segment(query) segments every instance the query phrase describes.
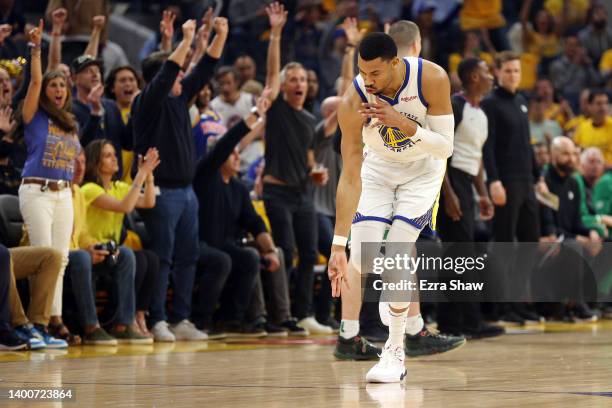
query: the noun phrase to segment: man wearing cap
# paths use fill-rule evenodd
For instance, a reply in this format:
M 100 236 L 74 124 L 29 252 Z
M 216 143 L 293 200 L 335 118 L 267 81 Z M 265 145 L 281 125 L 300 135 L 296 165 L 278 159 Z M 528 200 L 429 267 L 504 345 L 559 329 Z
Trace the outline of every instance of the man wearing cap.
M 85 147 L 92 141 L 98 139 L 107 139 L 113 142 L 119 166 L 119 174 L 123 174 L 121 150 L 132 150 L 131 123 L 125 125 L 115 101 L 101 97 L 104 91 L 101 72 L 103 65 L 102 60 L 96 59 L 92 56 L 85 54 L 74 59 L 71 65 L 71 69 L 76 91 L 73 103 L 73 110 L 79 124 L 81 144 Z

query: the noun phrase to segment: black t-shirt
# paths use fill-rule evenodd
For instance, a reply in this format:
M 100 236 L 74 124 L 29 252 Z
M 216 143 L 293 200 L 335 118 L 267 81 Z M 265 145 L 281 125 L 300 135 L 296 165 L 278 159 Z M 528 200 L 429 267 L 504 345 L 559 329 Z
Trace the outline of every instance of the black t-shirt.
M 304 109 L 298 111 L 294 109 L 284 100 L 283 96 L 279 95 L 272 105 L 267 113 L 266 131 L 265 136 L 266 141 L 265 158 L 265 174 L 273 176 L 291 186 L 300 187 L 305 187 L 308 180 L 308 151 L 313 149 L 315 138 L 315 117 Z

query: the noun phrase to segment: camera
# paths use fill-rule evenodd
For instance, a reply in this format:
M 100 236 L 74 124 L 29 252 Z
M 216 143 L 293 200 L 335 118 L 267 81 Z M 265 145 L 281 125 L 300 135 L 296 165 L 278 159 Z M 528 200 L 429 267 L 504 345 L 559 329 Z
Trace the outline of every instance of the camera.
M 112 240 L 105 243 L 95 245 L 93 249 L 107 251 L 110 253 L 105 258 L 104 262 L 106 266 L 112 267 L 117 264 L 117 255 L 118 247 L 116 243 Z

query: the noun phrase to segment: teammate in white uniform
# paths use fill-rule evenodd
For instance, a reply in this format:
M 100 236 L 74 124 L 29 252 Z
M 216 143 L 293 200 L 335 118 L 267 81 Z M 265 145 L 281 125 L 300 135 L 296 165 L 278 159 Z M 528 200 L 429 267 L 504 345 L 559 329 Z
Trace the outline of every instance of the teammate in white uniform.
M 430 223 L 444 174 L 446 160 L 452 153 L 454 124 L 450 99 L 450 86 L 448 77 L 442 68 L 430 62 L 411 57 L 401 59 L 397 57 L 397 48 L 392 38 L 382 33 L 372 33 L 365 37 L 359 46 L 358 64 L 360 73 L 344 96 L 337 115 L 343 135 L 342 146 L 343 167 L 338 187 L 335 235 L 328 270 L 334 296 L 342 296 L 342 316 L 341 333 L 335 355 L 359 342 L 362 350 L 367 351 L 367 344 L 357 336 L 359 329 L 358 317 L 361 304 L 360 276 L 361 270 L 361 243 L 366 242 L 381 243 L 387 226 L 391 225 L 387 239 L 388 243 L 415 242 L 421 230 Z M 366 380 L 373 382 L 399 382 L 407 375 L 404 364 L 404 333 L 409 302 L 407 298 L 400 302 L 390 301 L 389 337 L 382 351 L 380 362 L 367 373 Z M 350 227 L 352 241 L 350 266 L 346 260 L 345 246 Z

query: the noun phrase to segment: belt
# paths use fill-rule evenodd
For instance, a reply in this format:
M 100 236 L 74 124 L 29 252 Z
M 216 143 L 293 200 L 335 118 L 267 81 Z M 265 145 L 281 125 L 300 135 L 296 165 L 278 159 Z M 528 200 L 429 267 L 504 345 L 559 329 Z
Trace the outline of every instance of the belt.
M 34 178 L 25 178 L 22 180 L 22 184 L 36 184 L 41 186 L 40 190 L 43 191 L 50 190 L 55 192 L 60 191 L 66 188 L 71 188 L 71 181 L 61 180 L 38 179 Z

